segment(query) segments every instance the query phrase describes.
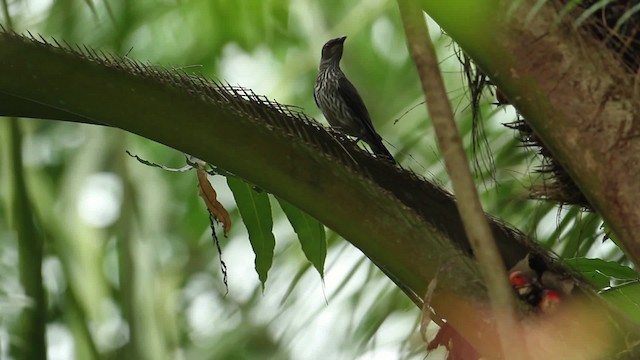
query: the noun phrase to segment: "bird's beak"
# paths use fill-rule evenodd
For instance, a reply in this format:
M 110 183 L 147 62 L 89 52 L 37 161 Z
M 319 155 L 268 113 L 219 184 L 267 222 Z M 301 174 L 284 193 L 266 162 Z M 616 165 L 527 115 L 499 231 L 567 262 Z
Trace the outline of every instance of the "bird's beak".
M 346 41 L 347 36 L 344 35 L 336 39 L 342 44 L 343 42 L 344 44 L 345 39 Z

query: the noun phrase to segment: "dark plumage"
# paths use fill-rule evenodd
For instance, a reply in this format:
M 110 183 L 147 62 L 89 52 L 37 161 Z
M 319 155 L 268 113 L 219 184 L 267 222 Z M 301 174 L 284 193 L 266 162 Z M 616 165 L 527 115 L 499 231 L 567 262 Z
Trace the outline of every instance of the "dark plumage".
M 346 77 L 340 68 L 340 62 L 343 51 L 343 46 L 346 36 L 342 36 L 328 41 L 323 47 L 319 70 L 314 89 L 314 96 L 316 103 L 331 126 L 350 136 L 353 136 L 366 142 L 377 156 L 383 157 L 395 163 L 394 158 L 383 144 L 380 136 L 375 130 L 364 102 L 353 85 Z

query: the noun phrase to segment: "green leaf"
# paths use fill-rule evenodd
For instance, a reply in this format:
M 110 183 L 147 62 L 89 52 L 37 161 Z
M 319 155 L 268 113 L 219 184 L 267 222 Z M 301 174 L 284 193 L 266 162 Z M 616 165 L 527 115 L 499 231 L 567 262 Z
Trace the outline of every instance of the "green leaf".
M 640 282 L 633 282 L 627 284 L 615 287 L 602 292 L 601 295 L 604 299 L 615 306 L 629 317 L 635 321 L 640 322 Z
M 271 267 L 273 259 L 275 244 L 275 239 L 272 231 L 273 223 L 272 216 L 268 194 L 264 192 L 257 192 L 248 184 L 239 178 L 233 177 L 227 177 L 227 182 L 233 194 L 242 219 L 248 232 L 250 241 L 255 255 L 255 268 L 263 287 L 266 283 L 268 272 Z
M 397 303 L 397 299 L 389 289 L 386 289 L 377 294 L 377 299 L 367 311 L 357 325 L 354 332 L 354 337 L 359 343 L 361 347 L 363 347 L 372 340 L 380 328 L 396 309 Z
M 612 261 L 607 261 L 599 259 L 577 258 L 563 260 L 565 261 L 563 262 L 575 270 L 581 273 L 597 272 L 602 274 L 611 278 L 629 280 L 634 279 L 638 279 L 638 273 L 634 270 L 628 267 Z
M 580 274 L 597 289 L 601 289 L 609 287 L 611 284 L 609 277 L 597 271 L 585 271 Z
M 297 235 L 306 258 L 310 261 L 319 273 L 322 278 L 324 274 L 324 267 L 327 251 L 327 246 L 324 226 L 314 218 L 284 200 L 277 197 L 276 198 L 287 217 Z

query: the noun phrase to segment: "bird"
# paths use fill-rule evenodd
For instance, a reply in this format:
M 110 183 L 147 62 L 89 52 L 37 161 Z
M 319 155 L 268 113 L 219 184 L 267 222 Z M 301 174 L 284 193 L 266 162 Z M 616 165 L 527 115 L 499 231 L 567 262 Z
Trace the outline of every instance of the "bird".
M 392 155 L 384 145 L 381 137 L 375 130 L 368 111 L 363 101 L 355 87 L 347 78 L 340 67 L 340 61 L 342 57 L 344 43 L 347 37 L 342 36 L 327 41 L 322 48 L 319 70 L 314 87 L 314 97 L 316 104 L 332 127 L 348 135 L 364 141 L 369 145 L 375 155 L 385 159 L 395 164 L 396 162 Z

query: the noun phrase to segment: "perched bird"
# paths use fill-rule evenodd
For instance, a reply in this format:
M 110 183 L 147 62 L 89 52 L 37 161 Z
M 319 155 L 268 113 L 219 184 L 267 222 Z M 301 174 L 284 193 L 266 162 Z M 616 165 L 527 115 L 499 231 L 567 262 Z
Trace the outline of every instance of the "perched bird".
M 375 130 L 364 102 L 353 85 L 346 77 L 340 67 L 340 62 L 343 52 L 343 46 L 346 36 L 342 36 L 328 41 L 323 45 L 319 70 L 314 89 L 315 102 L 331 126 L 341 131 L 347 135 L 355 137 L 366 142 L 377 156 L 385 158 L 394 163 L 396 162 L 393 157 L 383 144 L 380 136 Z

